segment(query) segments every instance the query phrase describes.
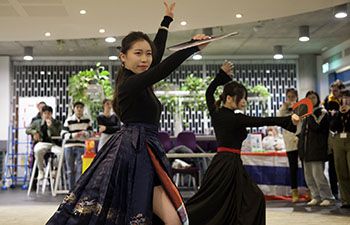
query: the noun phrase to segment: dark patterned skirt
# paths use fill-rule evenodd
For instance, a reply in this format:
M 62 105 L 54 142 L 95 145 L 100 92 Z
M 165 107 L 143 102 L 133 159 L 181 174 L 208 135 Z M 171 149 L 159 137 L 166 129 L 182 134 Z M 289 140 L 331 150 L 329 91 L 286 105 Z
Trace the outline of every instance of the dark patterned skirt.
M 135 225 L 162 224 L 158 219 L 156 223 L 151 221 L 154 219 L 152 206 L 154 186 L 163 185 L 166 192 L 171 195 L 175 191 L 175 196 L 179 197 L 178 189 L 174 190 L 174 186 L 170 178 L 171 174 L 170 166 L 163 149 L 158 139 L 158 127 L 153 125 L 145 124 L 128 124 L 110 138 L 97 154 L 94 160 L 90 166 L 80 178 L 75 186 L 65 198 L 55 213 L 46 224 L 49 225 Z M 182 207 L 177 208 L 180 217 L 184 224 L 188 224 L 188 220 L 186 212 L 182 203 Z M 163 173 L 157 173 L 150 156 L 149 150 L 158 163 L 158 170 L 160 166 Z M 169 189 L 166 185 L 171 186 L 170 194 Z M 171 181 L 163 184 L 164 180 Z
M 265 225 L 265 204 L 264 195 L 255 183 L 251 179 L 244 168 L 239 154 L 227 153 L 222 152 L 216 155 L 213 159 L 205 175 L 201 186 L 198 192 L 186 203 L 186 207 L 189 217 L 190 225 Z

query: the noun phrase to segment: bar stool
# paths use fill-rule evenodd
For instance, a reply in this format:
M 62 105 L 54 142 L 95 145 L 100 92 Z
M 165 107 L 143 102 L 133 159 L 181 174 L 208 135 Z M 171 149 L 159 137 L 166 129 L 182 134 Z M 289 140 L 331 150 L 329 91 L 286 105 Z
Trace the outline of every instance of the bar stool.
M 69 192 L 66 175 L 64 163 L 64 153 L 62 150 L 62 154 L 58 156 L 58 163 L 57 172 L 54 184 L 54 187 L 53 196 L 55 196 L 58 194 L 68 194 Z M 62 147 L 63 149 L 65 148 L 63 147 Z M 63 145 L 64 147 L 64 144 Z
M 43 180 L 37 181 L 36 195 L 37 194 L 39 194 L 40 186 L 41 184 L 42 186 L 42 194 L 44 194 L 46 189 L 47 181 L 49 178 L 50 182 L 50 186 L 52 195 L 55 196 L 54 193 L 54 182 L 55 182 L 53 178 L 53 167 L 52 163 L 55 158 L 57 158 L 57 156 L 56 154 L 51 152 L 47 152 L 44 157 L 44 159 L 46 163 L 45 170 L 44 168 L 45 174 Z M 32 171 L 32 173 L 28 189 L 27 194 L 29 197 L 32 188 L 33 182 L 35 178 L 34 178 L 37 168 L 37 160 L 35 160 Z

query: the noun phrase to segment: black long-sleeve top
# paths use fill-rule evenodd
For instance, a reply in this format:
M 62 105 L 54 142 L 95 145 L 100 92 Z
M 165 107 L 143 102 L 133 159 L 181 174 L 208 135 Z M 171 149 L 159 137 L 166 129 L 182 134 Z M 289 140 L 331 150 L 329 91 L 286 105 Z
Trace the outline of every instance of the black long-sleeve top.
M 232 80 L 226 74 L 223 70 L 220 70 L 213 81 L 209 85 L 206 92 L 206 102 L 208 107 L 215 133 L 217 141 L 219 146 L 237 149 L 241 149 L 242 143 L 246 138 L 248 133 L 246 129 L 248 127 L 254 127 L 276 125 L 280 126 L 290 131 L 295 132 L 296 130 L 296 126 L 294 126 L 291 120 L 291 116 L 281 117 L 267 117 L 263 118 L 259 117 L 251 117 L 225 107 L 217 108 L 215 104 L 214 92 L 218 86 L 223 85 L 227 83 Z
M 106 126 L 106 130 L 102 133 L 108 134 L 112 134 L 119 130 L 120 128 L 120 124 L 119 120 L 115 114 L 113 114 L 108 117 L 103 114 L 100 114 L 97 118 L 98 125 L 101 125 Z
M 330 114 L 332 113 L 329 113 L 330 121 L 329 127 L 332 132 L 338 132 L 336 133 L 346 132 L 350 133 L 350 111 L 349 111 L 346 113 L 342 113 L 338 111 L 333 115 Z
M 159 125 L 159 121 L 161 112 L 161 104 L 155 95 L 152 89 L 152 85 L 168 76 L 173 71 L 184 61 L 191 55 L 200 49 L 197 47 L 193 47 L 175 52 L 175 53 L 165 59 L 160 63 L 164 52 L 167 35 L 167 30 L 163 29 L 159 29 L 154 41 L 157 51 L 150 68 L 145 72 L 138 74 L 134 74 L 132 71 L 125 69 L 124 78 L 119 87 L 118 102 L 121 114 L 121 121 L 126 124 L 129 123 L 138 123 L 136 122 L 149 123 Z M 168 27 L 173 18 L 165 16 L 161 24 L 163 26 Z

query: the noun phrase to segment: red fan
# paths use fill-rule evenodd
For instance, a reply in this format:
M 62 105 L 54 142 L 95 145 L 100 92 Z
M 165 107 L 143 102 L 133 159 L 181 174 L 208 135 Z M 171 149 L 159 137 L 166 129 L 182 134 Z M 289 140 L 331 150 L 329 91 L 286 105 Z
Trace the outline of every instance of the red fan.
M 211 39 L 199 40 L 193 40 L 181 43 L 169 47 L 167 48 L 171 51 L 176 51 L 192 47 L 211 42 L 223 39 L 224 38 L 231 36 L 234 36 L 240 34 L 237 32 L 234 32 L 230 33 L 213 37 L 209 38 Z
M 301 117 L 305 117 L 313 113 L 313 105 L 312 101 L 308 98 L 304 98 L 294 104 L 292 108 L 294 113 Z

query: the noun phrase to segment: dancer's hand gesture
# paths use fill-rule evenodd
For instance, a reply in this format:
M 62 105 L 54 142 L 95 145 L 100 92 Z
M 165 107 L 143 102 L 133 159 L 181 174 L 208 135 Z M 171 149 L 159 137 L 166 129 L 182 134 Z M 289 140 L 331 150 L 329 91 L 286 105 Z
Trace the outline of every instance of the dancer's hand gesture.
M 174 18 L 174 14 L 175 2 L 171 3 L 171 5 L 169 6 L 167 1 L 164 1 L 165 9 L 165 15 L 170 17 L 173 18 Z
M 296 114 L 292 114 L 291 118 L 292 122 L 294 125 L 298 125 L 299 121 L 300 123 L 301 118 L 302 117 L 300 117 Z
M 203 40 L 210 39 L 210 36 L 203 34 L 197 34 L 191 39 L 196 40 Z M 206 47 L 209 43 L 205 43 L 205 44 L 200 45 L 197 47 L 201 50 Z
M 232 78 L 233 76 L 233 69 L 234 67 L 232 62 L 230 61 L 225 60 L 221 67 L 221 68 L 228 76 Z

